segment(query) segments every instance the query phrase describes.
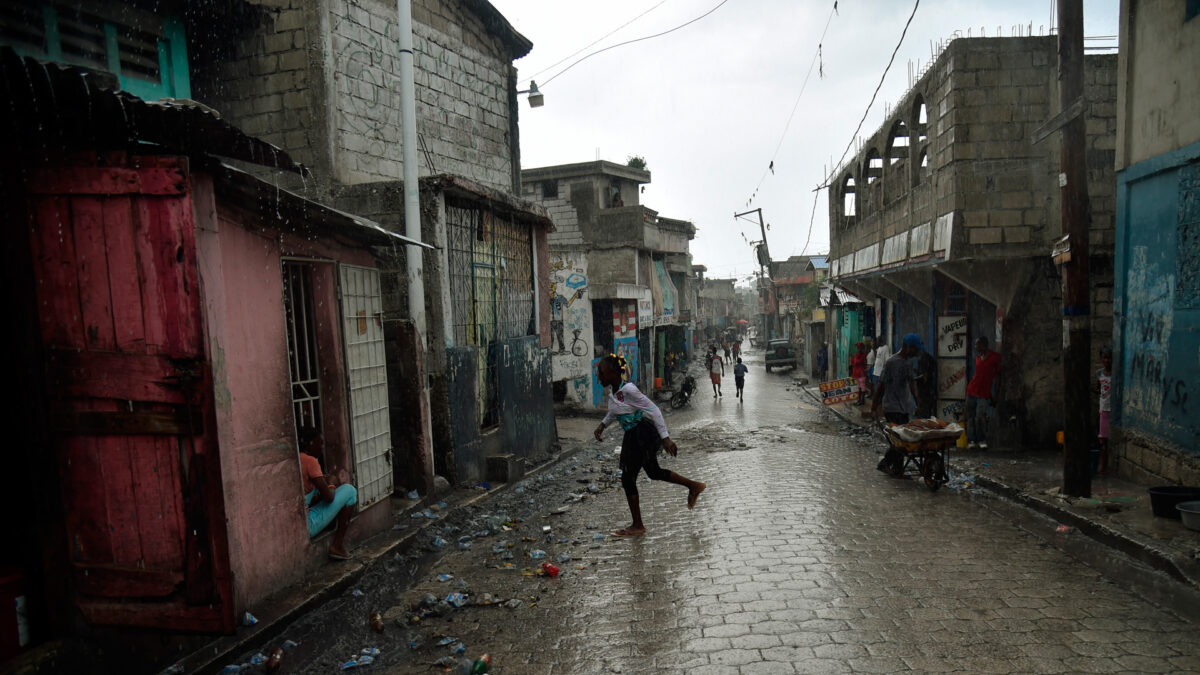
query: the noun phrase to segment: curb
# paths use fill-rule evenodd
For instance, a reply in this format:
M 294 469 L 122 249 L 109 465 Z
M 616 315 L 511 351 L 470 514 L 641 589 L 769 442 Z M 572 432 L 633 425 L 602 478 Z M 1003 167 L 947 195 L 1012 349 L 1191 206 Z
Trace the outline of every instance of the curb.
M 288 626 L 303 615 L 338 595 L 342 595 L 361 578 L 369 568 L 381 559 L 392 555 L 410 544 L 434 523 L 430 522 L 393 540 L 381 542 L 367 552 L 355 557 L 356 565 L 293 604 L 277 616 L 261 620 L 248 630 L 243 629 L 232 635 L 221 636 L 172 663 L 184 665 L 184 672 L 200 674 L 218 673 L 233 656 L 261 647 L 282 635 Z M 454 504 L 442 513 L 448 515 L 512 489 L 520 480 L 504 484 Z M 582 448 L 561 451 L 541 464 L 526 472 L 522 478 L 540 473 L 577 454 Z M 387 532 L 382 532 L 374 538 L 387 538 Z M 365 546 L 372 546 L 369 539 Z M 291 588 L 302 587 L 303 583 Z M 173 665 L 169 662 L 164 668 Z

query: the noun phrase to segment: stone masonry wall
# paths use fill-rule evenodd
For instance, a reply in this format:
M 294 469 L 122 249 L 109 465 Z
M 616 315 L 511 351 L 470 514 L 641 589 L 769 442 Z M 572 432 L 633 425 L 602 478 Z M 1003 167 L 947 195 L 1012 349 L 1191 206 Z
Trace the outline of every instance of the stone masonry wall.
M 548 235 L 550 249 L 557 250 L 585 245 L 579 225 L 578 213 L 570 198 L 570 183 L 566 180 L 539 180 L 522 182 L 521 198 L 537 203 L 546 208 L 556 230 Z

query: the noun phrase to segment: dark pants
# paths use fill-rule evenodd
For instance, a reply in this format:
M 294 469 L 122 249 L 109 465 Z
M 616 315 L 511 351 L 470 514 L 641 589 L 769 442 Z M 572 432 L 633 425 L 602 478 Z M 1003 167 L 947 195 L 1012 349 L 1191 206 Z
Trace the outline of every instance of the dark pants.
M 622 485 L 627 496 L 634 496 L 638 494 L 636 483 L 639 472 L 644 469 L 648 477 L 654 480 L 667 480 L 672 472 L 662 469 L 657 462 L 657 454 L 663 442 L 653 424 L 644 418 L 638 425 L 624 434 L 620 459 L 620 467 L 622 471 Z
M 909 417 L 907 413 L 898 412 L 885 412 L 885 418 L 887 422 L 894 424 L 905 424 L 909 422 Z

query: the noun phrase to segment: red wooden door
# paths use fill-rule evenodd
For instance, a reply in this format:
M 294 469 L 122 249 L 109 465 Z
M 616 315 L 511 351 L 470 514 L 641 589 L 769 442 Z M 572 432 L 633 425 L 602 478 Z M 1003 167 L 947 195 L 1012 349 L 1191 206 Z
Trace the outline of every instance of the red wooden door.
M 73 596 L 86 619 L 93 623 L 198 631 L 232 631 L 233 614 L 220 476 L 216 453 L 210 371 L 205 356 L 186 159 L 159 157 L 137 167 L 77 167 L 38 171 L 31 177 L 31 242 L 37 286 L 40 328 L 47 355 L 47 374 L 67 530 Z

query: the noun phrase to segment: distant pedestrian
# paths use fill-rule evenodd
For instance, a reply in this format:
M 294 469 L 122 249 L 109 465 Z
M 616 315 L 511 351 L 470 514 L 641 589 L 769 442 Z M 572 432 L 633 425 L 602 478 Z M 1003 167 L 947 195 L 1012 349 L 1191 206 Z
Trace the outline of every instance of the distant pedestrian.
M 914 379 L 916 387 L 916 405 L 915 418 L 929 418 L 934 416 L 937 398 L 938 370 L 936 359 L 925 350 L 922 342 L 917 347 L 918 351 L 913 360 L 914 368 Z
M 817 353 L 817 370 L 816 375 L 818 379 L 824 381 L 827 375 L 828 359 L 828 352 L 827 343 L 823 343 Z
M 743 363 L 741 358 L 737 358 L 734 368 L 736 392 L 736 396 L 739 398 L 740 402 L 744 402 L 743 392 L 746 372 L 747 373 L 748 369 Z
M 1111 405 L 1112 370 L 1112 348 L 1106 345 L 1100 352 L 1102 368 L 1096 371 L 1094 390 L 1099 396 L 1099 422 L 1098 437 L 1100 453 L 1100 458 L 1097 472 L 1102 475 L 1107 473 L 1109 428 L 1110 423 Z
M 892 355 L 890 347 L 887 343 L 884 335 L 880 335 L 874 342 L 873 355 L 873 364 L 870 375 L 871 375 L 872 388 L 877 387 L 879 379 L 886 364 Z
M 873 372 L 874 374 L 875 358 L 876 355 L 874 341 L 870 338 L 866 338 L 863 343 L 866 349 L 865 375 L 867 384 L 866 389 L 868 395 L 873 395 L 874 381 Z
M 677 456 L 678 448 L 670 436 L 660 409 L 631 382 L 623 382 L 624 358 L 611 355 L 602 358 L 597 368 L 598 377 L 603 387 L 611 389 L 607 413 L 594 432 L 595 439 L 601 440 L 605 429 L 613 420 L 619 421 L 624 432 L 620 457 L 621 479 L 632 518 L 630 526 L 612 532 L 617 536 L 643 535 L 646 530 L 641 517 L 637 482 L 638 474 L 644 469 L 649 478 L 688 487 L 687 508 L 694 508 L 699 495 L 707 488 L 705 483 L 691 480 L 658 466 L 657 453 L 661 447 L 672 457 Z
M 987 431 L 991 409 L 994 405 L 994 383 L 1001 366 L 1001 359 L 999 354 L 989 348 L 989 340 L 984 336 L 979 336 L 974 343 L 976 355 L 973 375 L 967 386 L 965 412 L 967 424 L 968 448 L 986 450 L 988 446 L 987 439 Z
M 721 382 L 724 371 L 724 363 L 722 357 L 714 349 L 710 354 L 707 365 L 710 375 L 710 379 L 713 386 L 714 394 L 714 399 L 723 395 L 721 391 Z
M 886 361 L 876 389 L 871 414 L 876 417 L 881 406 L 888 422 L 894 424 L 906 424 L 909 420 L 917 394 L 913 379 L 911 359 L 917 355 L 921 342 L 920 337 L 915 334 L 909 334 L 904 337 L 902 350 Z
M 855 344 L 856 352 L 851 356 L 850 363 L 850 376 L 857 380 L 859 388 L 859 395 L 856 405 L 863 405 L 868 390 L 866 373 L 867 369 L 866 363 L 868 354 L 865 343 L 861 341 Z
M 732 355 L 735 360 L 740 360 L 741 348 L 741 340 L 739 339 L 733 343 L 732 350 Z
M 732 363 L 731 353 L 731 349 L 730 345 L 728 341 L 723 341 L 722 346 L 723 350 L 724 362 Z

